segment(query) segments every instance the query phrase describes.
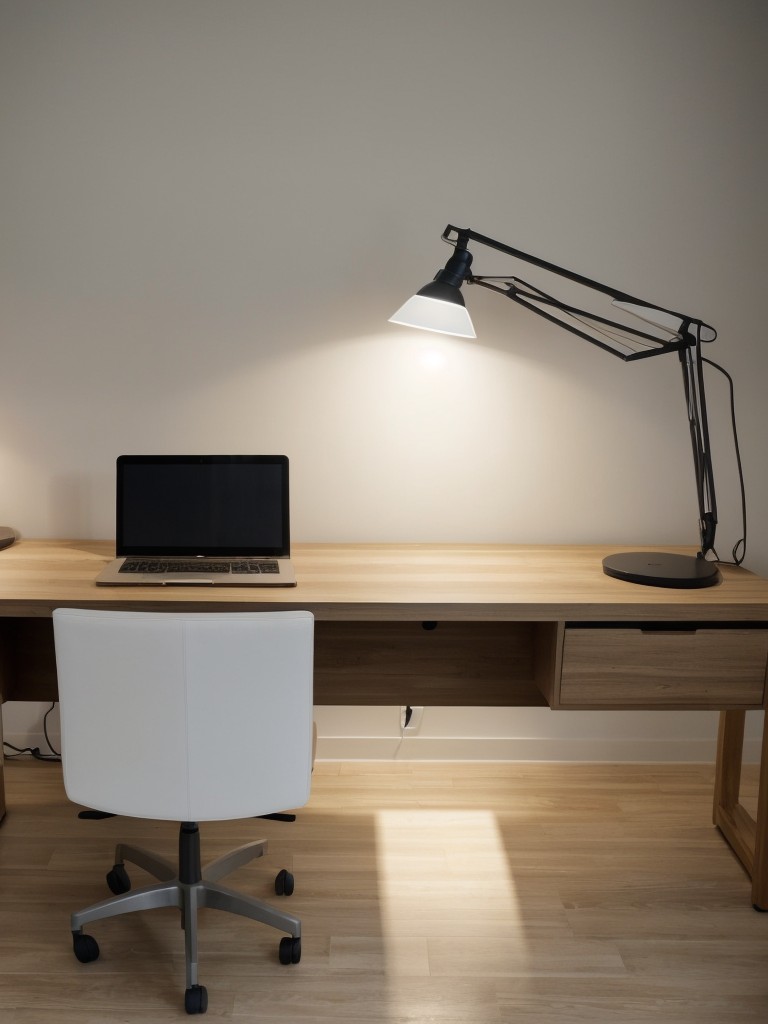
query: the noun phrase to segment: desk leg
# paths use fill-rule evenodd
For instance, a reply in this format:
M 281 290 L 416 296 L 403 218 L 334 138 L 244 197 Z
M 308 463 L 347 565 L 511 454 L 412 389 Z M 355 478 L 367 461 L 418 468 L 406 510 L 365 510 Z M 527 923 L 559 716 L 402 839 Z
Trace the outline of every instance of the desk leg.
M 757 910 L 768 910 L 768 716 L 764 727 L 759 782 L 757 821 L 755 821 L 739 801 L 745 719 L 745 711 L 731 711 L 720 712 L 717 753 L 713 819 L 734 852 L 752 878 L 752 902 Z
M 759 775 L 755 848 L 752 878 L 752 898 L 755 909 L 768 911 L 768 712 L 764 712 L 764 721 Z
M 4 754 L 2 722 L 2 702 L 0 699 L 0 822 L 4 818 L 6 811 L 4 780 L 4 768 L 3 764 L 4 758 Z
M 715 824 L 720 826 L 720 817 L 723 812 L 730 814 L 734 807 L 738 805 L 743 751 L 743 742 L 746 712 L 742 711 L 722 711 L 719 717 L 713 819 Z

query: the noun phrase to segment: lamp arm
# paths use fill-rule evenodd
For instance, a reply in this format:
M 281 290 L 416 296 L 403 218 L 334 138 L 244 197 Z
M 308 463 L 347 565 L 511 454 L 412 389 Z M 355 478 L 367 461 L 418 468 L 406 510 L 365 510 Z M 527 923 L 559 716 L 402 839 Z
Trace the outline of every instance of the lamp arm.
M 626 302 L 665 313 L 689 322 L 692 318 L 671 310 L 651 304 L 646 301 L 596 281 L 517 249 L 470 229 L 458 228 L 449 224 L 441 236 L 443 240 L 463 249 L 468 241 L 474 241 L 516 258 L 585 287 L 604 294 L 617 301 Z
M 702 361 L 699 337 L 693 337 L 690 344 L 680 351 L 680 355 L 690 431 L 699 511 L 700 555 L 705 558 L 710 552 L 717 556 L 714 547 L 717 522 L 717 511 L 714 476 L 711 455 Z
M 467 281 L 503 295 L 536 314 L 625 361 L 633 361 L 646 358 L 672 350 L 680 350 L 687 344 L 680 339 L 667 341 L 657 336 L 562 302 L 524 283 L 512 278 L 490 278 L 485 276 L 469 275 Z M 641 342 L 655 344 L 654 348 L 621 352 L 604 341 L 543 309 L 542 305 L 566 314 L 577 320 L 588 319 L 594 323 L 622 332 Z M 503 279 L 507 287 L 502 287 L 492 282 Z M 525 284 L 526 292 L 518 284 Z M 654 310 L 658 307 L 647 307 Z
M 676 350 L 680 358 L 691 440 L 699 515 L 700 550 L 699 557 L 704 558 L 711 553 L 717 557 L 714 547 L 717 519 L 715 487 L 711 456 L 701 351 L 701 340 L 713 340 L 717 333 L 701 321 L 680 313 L 657 306 L 521 251 L 469 229 L 460 229 L 448 224 L 441 238 L 460 249 L 465 249 L 468 242 L 473 241 L 516 258 L 587 288 L 609 296 L 612 300 L 655 313 L 665 314 L 681 321 L 677 333 L 666 327 L 672 338 L 667 340 L 564 303 L 531 286 L 510 277 L 489 277 L 473 275 L 467 266 L 465 280 L 502 294 L 552 323 L 626 361 L 631 361 Z M 594 335 L 556 316 L 557 311 L 577 319 L 583 318 L 657 346 L 639 351 L 622 352 Z M 643 312 L 629 310 L 642 318 Z M 493 282 L 504 281 L 504 287 Z

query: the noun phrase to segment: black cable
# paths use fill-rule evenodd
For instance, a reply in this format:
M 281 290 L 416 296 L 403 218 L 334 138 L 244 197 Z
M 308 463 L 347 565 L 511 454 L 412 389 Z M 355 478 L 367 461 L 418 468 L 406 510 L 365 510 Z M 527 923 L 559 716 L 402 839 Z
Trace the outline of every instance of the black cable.
M 3 741 L 4 748 L 8 748 L 15 753 L 5 755 L 10 758 L 20 756 L 24 754 L 29 754 L 35 759 L 43 761 L 57 762 L 61 762 L 61 756 L 59 752 L 55 750 L 49 739 L 47 728 L 47 719 L 55 707 L 56 702 L 52 702 L 43 719 L 43 728 L 45 739 L 51 753 L 47 754 L 42 753 L 39 747 L 31 748 L 32 747 L 19 748 L 7 741 Z
M 43 730 L 45 739 L 49 749 L 55 757 L 61 759 L 61 754 L 53 746 L 48 735 L 47 722 L 49 716 L 56 706 L 56 701 L 52 702 L 50 707 L 45 714 L 43 720 Z
M 743 535 L 741 539 L 737 541 L 732 550 L 732 562 L 722 562 L 728 564 L 741 565 L 746 555 L 747 531 L 747 519 L 746 496 L 743 471 L 735 413 L 735 389 L 732 377 L 722 366 L 710 359 L 702 356 L 701 361 L 711 366 L 720 372 L 726 378 L 729 387 L 731 420 L 735 453 L 738 471 L 742 511 L 742 527 Z M 718 556 L 717 561 L 721 561 Z
M 9 754 L 5 754 L 6 757 L 11 758 L 20 756 L 24 754 L 30 754 L 34 759 L 45 761 L 60 762 L 62 758 L 58 755 L 43 754 L 38 747 L 33 748 L 29 747 L 25 748 L 19 748 L 4 739 L 3 744 L 4 748 L 8 748 L 15 753 Z

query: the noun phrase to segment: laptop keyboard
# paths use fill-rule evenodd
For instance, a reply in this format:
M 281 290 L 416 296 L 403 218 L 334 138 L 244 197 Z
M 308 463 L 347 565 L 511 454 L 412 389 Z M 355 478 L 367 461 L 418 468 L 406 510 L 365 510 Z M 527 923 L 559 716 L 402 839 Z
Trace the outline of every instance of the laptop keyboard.
M 119 571 L 123 573 L 159 573 L 182 574 L 188 573 L 223 574 L 279 574 L 278 562 L 274 560 L 253 559 L 223 560 L 171 560 L 126 558 Z

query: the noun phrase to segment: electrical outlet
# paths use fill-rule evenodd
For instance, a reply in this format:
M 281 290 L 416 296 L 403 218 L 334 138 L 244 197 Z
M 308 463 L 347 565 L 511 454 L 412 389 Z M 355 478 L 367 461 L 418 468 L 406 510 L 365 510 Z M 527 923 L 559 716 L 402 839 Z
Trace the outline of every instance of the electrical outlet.
M 401 706 L 401 716 L 400 714 L 401 730 L 404 732 L 417 732 L 420 726 L 424 710 L 423 706 L 409 706 Z

